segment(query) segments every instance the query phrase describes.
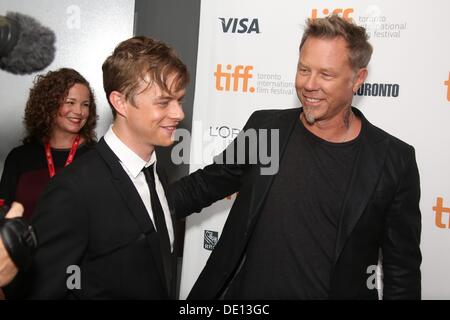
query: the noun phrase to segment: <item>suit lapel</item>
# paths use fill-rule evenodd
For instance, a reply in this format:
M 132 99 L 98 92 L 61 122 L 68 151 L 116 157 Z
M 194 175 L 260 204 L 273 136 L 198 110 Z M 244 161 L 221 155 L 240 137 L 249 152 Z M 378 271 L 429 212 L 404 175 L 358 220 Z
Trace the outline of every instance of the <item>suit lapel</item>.
M 354 113 L 360 117 L 366 126 L 366 134 L 362 136 L 360 148 L 357 159 L 354 166 L 348 188 L 345 195 L 339 222 L 337 236 L 335 251 L 334 263 L 336 263 L 344 247 L 347 240 L 365 209 L 375 189 L 383 167 L 389 144 L 389 139 L 385 136 L 381 135 L 379 131 L 369 123 L 357 109 L 353 108 Z
M 152 252 L 161 279 L 165 279 L 165 274 L 162 263 L 162 259 L 158 240 L 156 236 L 156 231 L 143 202 L 133 183 L 121 165 L 117 157 L 102 138 L 96 145 L 96 149 L 107 164 L 111 171 L 112 176 L 111 181 L 120 195 L 123 201 L 127 206 L 130 212 L 137 224 L 142 234 L 145 235 Z M 166 281 L 162 281 L 162 282 L 166 288 Z M 168 293 L 171 291 L 167 288 Z
M 102 138 L 96 146 L 98 151 L 107 164 L 111 171 L 112 177 L 112 182 L 126 204 L 137 223 L 141 231 L 146 234 L 155 230 L 153 224 L 143 203 L 134 185 L 128 175 L 120 164 L 119 160 L 113 152 Z
M 281 164 L 282 158 L 287 145 L 287 143 L 295 125 L 299 119 L 301 108 L 296 108 L 283 113 L 274 119 L 270 126 L 267 128 L 274 129 L 279 129 L 279 165 Z M 252 195 L 251 204 L 249 210 L 250 214 L 248 222 L 248 227 L 251 223 L 259 213 L 275 176 L 277 174 L 269 175 L 261 175 L 260 168 L 258 165 L 257 170 L 254 174 L 258 175 L 255 181 L 254 191 Z
M 336 262 L 348 238 L 367 205 L 374 191 L 382 170 L 387 152 L 389 141 L 385 135 L 366 120 L 362 113 L 353 107 L 353 112 L 362 119 L 366 126 L 366 134 L 362 137 L 361 146 L 344 200 L 338 228 L 337 239 L 335 250 L 335 262 Z M 284 113 L 275 118 L 270 128 L 280 128 L 280 155 L 279 160 L 281 165 L 282 158 L 290 136 L 302 109 L 301 108 Z M 255 181 L 253 196 L 250 207 L 250 218 L 247 223 L 251 225 L 255 218 L 259 213 L 275 176 L 276 175 L 259 175 Z

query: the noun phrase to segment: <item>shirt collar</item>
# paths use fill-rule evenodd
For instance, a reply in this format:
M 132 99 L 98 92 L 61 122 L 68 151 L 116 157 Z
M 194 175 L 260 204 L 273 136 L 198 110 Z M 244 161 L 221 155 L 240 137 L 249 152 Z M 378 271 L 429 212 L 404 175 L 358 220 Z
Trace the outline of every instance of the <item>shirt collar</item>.
M 113 130 L 111 125 L 108 130 L 104 136 L 105 141 L 111 149 L 116 155 L 121 163 L 130 173 L 135 179 L 143 169 L 153 164 L 157 165 L 156 164 L 156 152 L 152 152 L 150 159 L 148 162 L 145 161 L 141 158 L 124 143 L 120 139 Z

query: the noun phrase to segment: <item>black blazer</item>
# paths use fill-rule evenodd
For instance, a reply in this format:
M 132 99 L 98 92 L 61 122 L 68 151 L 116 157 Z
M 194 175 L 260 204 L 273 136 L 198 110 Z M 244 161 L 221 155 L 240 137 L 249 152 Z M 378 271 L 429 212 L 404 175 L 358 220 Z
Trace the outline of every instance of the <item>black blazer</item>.
M 115 155 L 102 138 L 94 149 L 81 157 L 74 163 L 52 179 L 38 204 L 36 215 L 32 222 L 39 241 L 39 246 L 30 275 L 31 285 L 27 298 L 34 299 L 165 299 L 173 297 L 173 282 L 169 286 L 165 278 L 158 239 L 151 220 L 135 187 Z M 75 283 L 69 277 L 74 274 L 68 267 L 72 265 L 80 266 L 81 275 L 81 289 L 68 290 L 66 282 Z M 164 176 L 158 171 L 159 178 Z
M 373 273 L 369 267 L 377 264 L 380 250 L 383 256 L 384 287 L 383 292 L 384 299 L 417 299 L 421 297 L 421 276 L 420 272 L 421 254 L 419 246 L 421 229 L 421 216 L 419 208 L 420 188 L 418 171 L 413 148 L 369 123 L 358 109 L 353 108 L 354 113 L 365 123 L 367 133 L 362 136 L 360 154 L 357 160 L 345 198 L 338 231 L 331 277 L 330 299 L 377 299 L 377 291 L 367 287 L 368 279 Z M 261 164 L 218 164 L 215 158 L 215 163 L 200 170 L 172 185 L 169 192 L 175 213 L 180 218 L 193 212 L 198 212 L 204 207 L 235 192 L 239 191 L 224 227 L 219 241 L 189 295 L 190 299 L 218 299 L 228 286 L 245 255 L 245 248 L 251 236 L 274 177 L 260 174 Z M 262 129 L 279 129 L 280 162 L 294 125 L 299 119 L 301 108 L 284 110 L 269 110 L 255 112 L 248 121 L 243 131 L 251 128 Z M 230 147 L 219 156 L 223 162 Z

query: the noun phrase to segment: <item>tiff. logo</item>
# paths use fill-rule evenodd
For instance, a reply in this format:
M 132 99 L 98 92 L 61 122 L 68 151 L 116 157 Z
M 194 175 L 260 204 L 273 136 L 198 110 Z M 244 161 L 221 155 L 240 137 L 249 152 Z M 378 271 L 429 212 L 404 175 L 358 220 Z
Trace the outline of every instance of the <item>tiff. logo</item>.
M 323 15 L 324 16 L 331 14 L 341 15 L 343 19 L 349 20 L 351 18 L 350 14 L 354 12 L 353 8 L 344 8 L 346 9 L 340 8 L 336 8 L 332 10 L 330 10 L 326 8 L 323 8 L 321 12 Z M 311 19 L 315 19 L 318 18 L 318 9 L 313 9 L 311 15 Z
M 225 70 L 222 69 L 222 64 L 217 64 L 216 69 L 214 73 L 215 79 L 215 86 L 218 91 L 229 91 L 231 90 L 235 92 L 240 91 L 245 92 L 249 92 L 253 93 L 255 90 L 254 86 L 249 88 L 249 79 L 253 78 L 251 71 L 253 70 L 253 66 L 238 65 L 234 67 L 230 64 L 226 65 Z M 231 82 L 232 84 L 232 90 L 231 87 Z
M 448 207 L 443 207 L 443 199 L 442 197 L 438 197 L 436 202 L 436 206 L 432 206 L 433 211 L 435 211 L 435 223 L 437 227 L 442 228 L 446 228 L 447 226 L 443 221 L 443 213 L 445 213 L 449 214 L 449 219 L 446 221 L 449 221 L 448 226 L 449 229 L 450 227 L 450 208 Z

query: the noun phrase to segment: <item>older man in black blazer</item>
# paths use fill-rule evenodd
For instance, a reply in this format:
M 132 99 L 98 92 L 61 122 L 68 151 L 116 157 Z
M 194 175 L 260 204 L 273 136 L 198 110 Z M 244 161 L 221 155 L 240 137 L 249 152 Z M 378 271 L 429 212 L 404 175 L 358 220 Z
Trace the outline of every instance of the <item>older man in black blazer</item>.
M 419 206 L 420 190 L 418 169 L 412 147 L 369 123 L 358 109 L 351 107 L 353 95 L 365 80 L 372 49 L 364 29 L 336 16 L 309 21 L 300 46 L 300 55 L 296 78 L 296 89 L 303 108 L 259 111 L 251 116 L 240 136 L 257 137 L 258 141 L 238 146 L 246 139 L 238 137 L 213 164 L 197 171 L 173 185 L 170 192 L 176 215 L 181 218 L 233 193 L 239 191 L 217 244 L 189 295 L 193 299 L 378 299 L 374 276 L 375 269 L 381 255 L 383 275 L 383 299 L 417 299 L 421 298 L 420 247 L 421 220 Z M 279 169 L 275 175 L 263 174 L 265 167 L 261 158 L 253 164 L 249 159 L 258 159 L 260 153 L 256 146 L 269 146 L 269 155 L 279 155 Z M 261 129 L 278 133 L 279 141 L 266 140 L 267 134 L 258 135 Z
M 165 195 L 165 183 L 154 150 L 155 146 L 167 146 L 173 143 L 172 134 L 184 116 L 181 105 L 188 79 L 187 69 L 172 49 L 160 42 L 144 37 L 134 37 L 119 44 L 103 65 L 104 88 L 114 116 L 114 122 L 105 135 L 92 150 L 52 179 L 38 205 L 33 225 L 39 241 L 39 246 L 30 278 L 32 283 L 26 297 L 33 299 L 168 299 L 174 297 L 175 271 L 173 249 L 174 235 L 171 216 Z

